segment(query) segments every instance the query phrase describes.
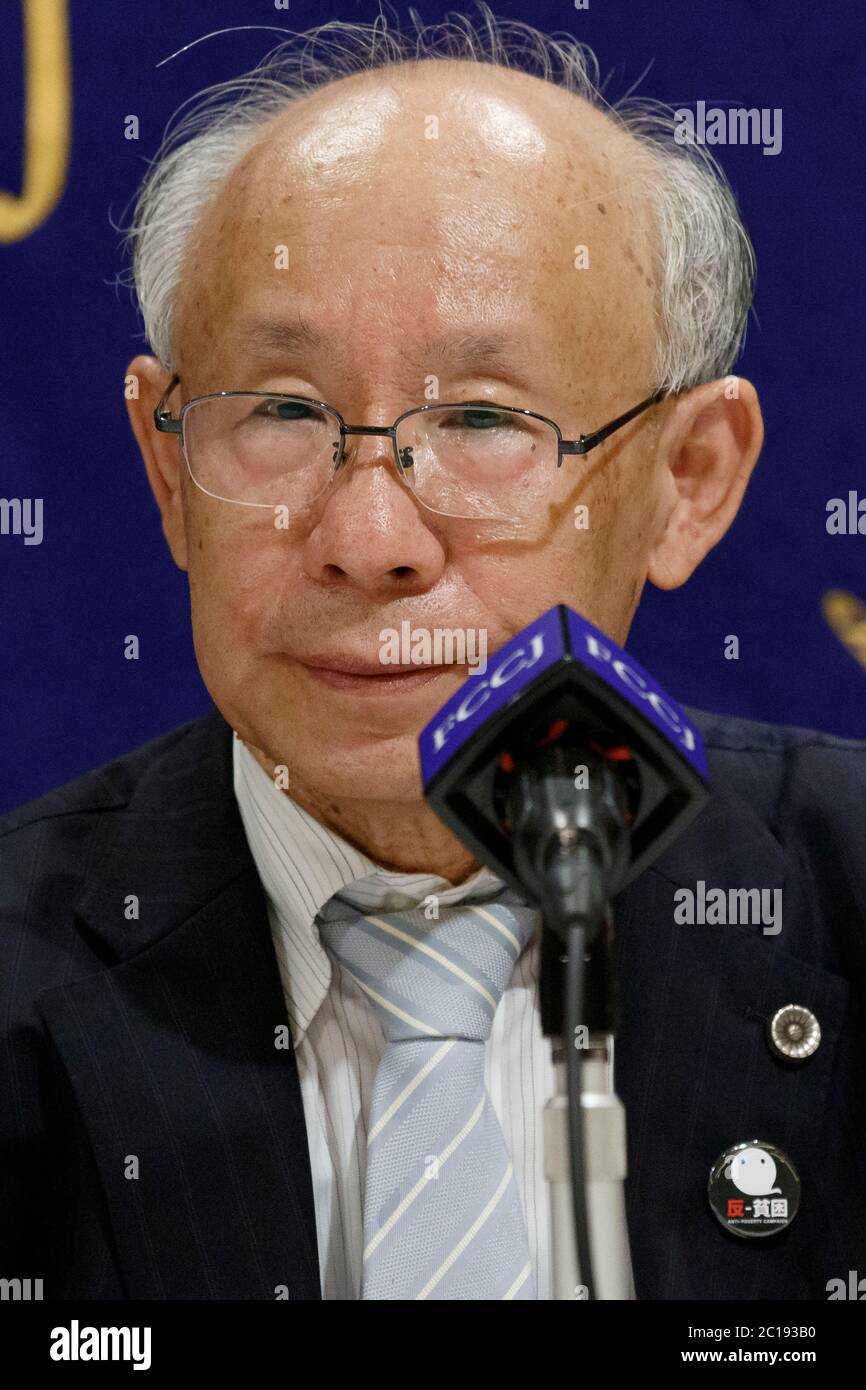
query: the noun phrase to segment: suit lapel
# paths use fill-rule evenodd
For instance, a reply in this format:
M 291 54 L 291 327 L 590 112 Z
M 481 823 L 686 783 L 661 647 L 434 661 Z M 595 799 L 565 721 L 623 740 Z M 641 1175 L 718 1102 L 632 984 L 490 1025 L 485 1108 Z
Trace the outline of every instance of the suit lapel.
M 828 1248 L 822 1232 L 822 1204 L 832 1207 L 832 1194 L 826 1190 L 825 1136 L 821 1129 L 838 1037 L 844 1020 L 848 986 L 840 977 L 791 953 L 793 943 L 809 939 L 810 911 L 795 872 L 761 818 L 711 764 L 714 796 L 682 838 L 614 901 L 621 1022 L 616 1045 L 616 1088 L 626 1107 L 628 1143 L 627 1209 L 638 1298 L 658 1299 L 814 1298 L 828 1276 L 815 1267 L 815 1251 Z M 804 1183 L 801 1210 L 788 1230 L 767 1240 L 743 1240 L 724 1231 L 711 1212 L 705 1194 L 710 1167 L 727 1147 L 752 1138 L 778 1144 L 790 1155 Z M 763 926 L 675 922 L 678 888 L 695 889 L 699 878 L 709 888 L 781 888 L 784 913 L 779 935 L 764 934 Z M 812 1008 L 822 1025 L 822 1044 L 813 1057 L 798 1066 L 781 1061 L 767 1045 L 766 1022 L 777 1009 L 793 1002 Z
M 121 1268 L 129 1297 L 163 1299 L 318 1298 L 320 1294 L 314 1206 L 304 1115 L 293 1048 L 276 1045 L 288 1021 L 261 888 L 245 839 L 231 784 L 231 731 L 216 711 L 187 729 L 141 777 L 121 815 L 106 814 L 101 858 L 76 909 L 83 930 L 98 938 L 108 969 L 40 995 L 39 1006 L 70 1079 L 87 1128 L 108 1203 Z

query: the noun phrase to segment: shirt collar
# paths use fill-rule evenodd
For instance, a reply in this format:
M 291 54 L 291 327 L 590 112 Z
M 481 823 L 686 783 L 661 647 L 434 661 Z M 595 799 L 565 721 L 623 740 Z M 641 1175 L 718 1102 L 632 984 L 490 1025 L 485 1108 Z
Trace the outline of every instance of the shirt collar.
M 299 1045 L 328 991 L 331 978 L 331 959 L 321 946 L 315 916 L 338 890 L 363 911 L 394 911 L 418 905 L 428 894 L 436 894 L 441 907 L 469 899 L 488 900 L 504 888 L 503 882 L 484 866 L 477 870 L 461 885 L 434 874 L 394 872 L 379 864 L 315 818 L 276 785 L 236 733 L 233 740 L 233 784 L 246 836 L 265 894 L 295 1047 Z

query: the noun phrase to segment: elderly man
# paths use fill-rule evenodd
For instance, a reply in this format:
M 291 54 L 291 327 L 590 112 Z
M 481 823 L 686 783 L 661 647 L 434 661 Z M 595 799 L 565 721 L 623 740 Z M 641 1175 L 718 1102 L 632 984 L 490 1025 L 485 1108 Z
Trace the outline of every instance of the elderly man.
M 357 62 L 319 66 L 304 86 L 289 55 L 165 148 L 147 176 L 133 227 L 136 284 L 153 353 L 129 363 L 125 398 L 173 559 L 188 574 L 195 653 L 215 711 L 4 819 L 5 1066 L 3 1268 L 42 1275 L 51 1298 L 551 1298 L 551 1248 L 540 1117 L 554 1081 L 538 1010 L 539 915 L 509 898 L 421 799 L 418 732 L 469 674 L 468 662 L 386 663 L 386 631 L 480 633 L 490 654 L 550 605 L 564 601 L 623 644 L 645 584 L 681 586 L 734 520 L 763 440 L 755 388 L 731 374 L 750 301 L 754 261 L 731 194 L 707 156 L 602 105 L 582 51 L 523 31 L 558 75 L 521 70 L 500 36 L 489 52 L 467 24 L 463 45 L 429 56 L 353 28 Z M 613 903 L 622 1009 L 616 1080 L 628 1114 L 628 1223 L 638 1299 L 819 1298 L 864 1255 L 862 1016 L 848 1011 L 849 976 L 864 965 L 862 808 L 866 746 L 814 733 L 697 714 L 709 748 L 714 796 L 688 832 Z M 747 1145 L 754 1200 L 764 1201 L 754 1167 L 770 1154 L 787 1209 L 769 1234 L 724 1219 L 707 1195 L 714 1171 L 736 1182 L 735 1152 Z M 722 918 L 683 922 L 678 895 L 698 887 L 784 891 L 782 931 Z M 468 1039 L 430 1019 L 457 978 L 489 1000 L 487 1029 Z M 396 1017 L 430 1037 L 423 1067 L 393 1034 Z M 557 461 L 557 435 L 594 446 Z

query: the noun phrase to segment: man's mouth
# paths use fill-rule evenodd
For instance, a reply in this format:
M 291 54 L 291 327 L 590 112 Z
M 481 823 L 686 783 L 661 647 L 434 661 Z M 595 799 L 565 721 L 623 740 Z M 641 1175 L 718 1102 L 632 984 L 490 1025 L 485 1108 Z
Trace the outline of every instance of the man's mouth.
M 377 694 L 409 692 L 427 685 L 446 673 L 457 671 L 463 674 L 462 669 L 455 665 L 406 665 L 386 664 L 359 658 L 316 656 L 299 660 L 317 683 L 335 689 L 358 694 Z

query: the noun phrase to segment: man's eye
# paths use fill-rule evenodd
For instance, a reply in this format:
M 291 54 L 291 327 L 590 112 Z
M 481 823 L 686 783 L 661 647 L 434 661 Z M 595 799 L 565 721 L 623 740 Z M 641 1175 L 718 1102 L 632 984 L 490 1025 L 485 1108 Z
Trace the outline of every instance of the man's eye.
M 501 414 L 493 411 L 473 410 L 465 412 L 467 422 L 471 428 L 488 428 L 503 423 L 503 418 Z
M 318 416 L 318 412 L 312 407 L 303 402 L 297 401 L 289 401 L 270 400 L 261 402 L 252 413 L 256 416 L 274 419 L 294 421 L 310 419 Z
M 480 431 L 487 430 L 506 423 L 507 419 L 501 412 L 479 408 L 467 408 L 453 413 L 442 421 L 442 426 L 446 428 L 450 427 L 465 428 L 470 431 Z

